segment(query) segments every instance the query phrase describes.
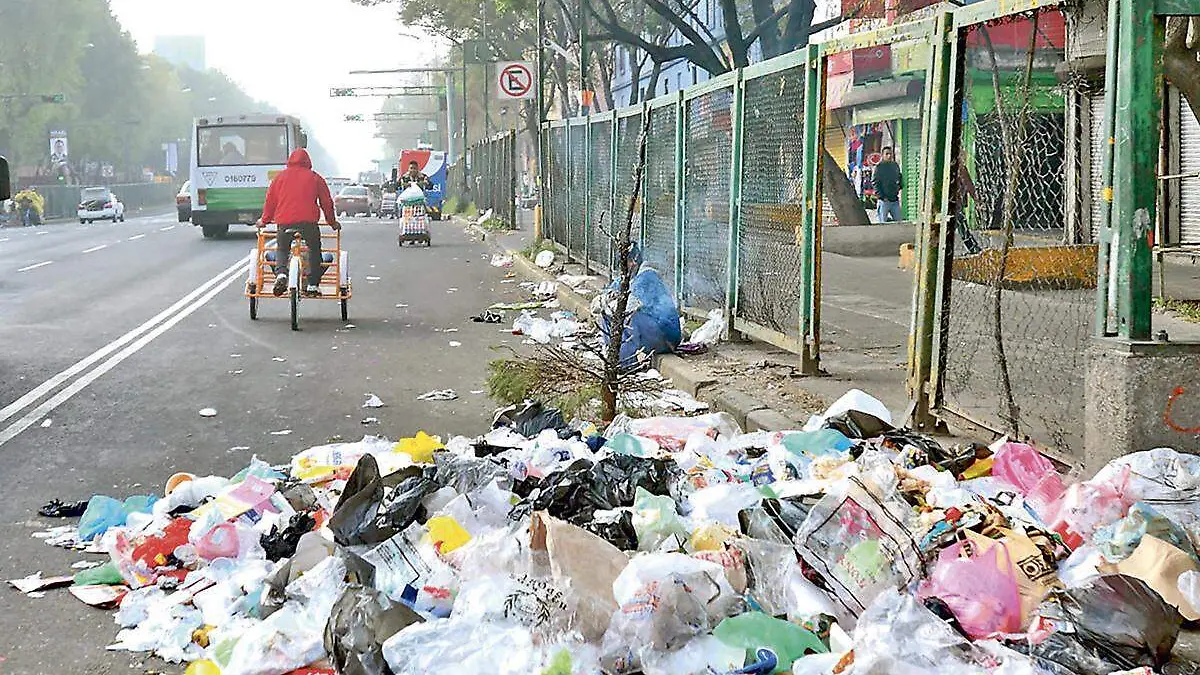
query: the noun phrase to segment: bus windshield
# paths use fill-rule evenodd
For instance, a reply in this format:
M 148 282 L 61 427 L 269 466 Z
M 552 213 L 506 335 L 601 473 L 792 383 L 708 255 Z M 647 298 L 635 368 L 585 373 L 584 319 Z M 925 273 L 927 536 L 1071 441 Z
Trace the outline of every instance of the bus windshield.
M 198 130 L 199 166 L 281 165 L 286 163 L 288 154 L 287 127 L 282 125 L 241 125 L 232 126 L 203 127 Z

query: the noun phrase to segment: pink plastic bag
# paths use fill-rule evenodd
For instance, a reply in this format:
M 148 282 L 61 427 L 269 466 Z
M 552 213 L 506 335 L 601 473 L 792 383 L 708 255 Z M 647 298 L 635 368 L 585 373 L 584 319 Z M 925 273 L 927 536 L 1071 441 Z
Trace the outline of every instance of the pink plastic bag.
M 1044 520 L 1050 515 L 1051 506 L 1062 497 L 1066 489 L 1062 476 L 1058 474 L 1052 462 L 1031 446 L 1020 443 L 1008 442 L 999 448 L 994 455 L 992 476 L 1016 488 L 1024 496 L 1026 501 Z
M 968 635 L 974 639 L 980 639 L 995 633 L 1012 633 L 1021 631 L 1021 603 L 1014 570 L 1006 548 L 998 545 L 989 547 L 987 551 L 975 552 L 973 545 L 959 543 L 944 549 L 932 574 L 920 587 L 919 594 L 921 598 L 936 597 L 945 602 Z M 972 554 L 964 558 L 964 550 L 971 550 Z
M 1109 481 L 1089 481 L 1072 485 L 1067 489 L 1060 500 L 1053 504 L 1047 522 L 1051 523 L 1051 529 L 1062 536 L 1065 544 L 1073 550 L 1092 538 L 1098 528 L 1115 522 L 1124 517 L 1135 500 L 1127 496 L 1130 468 L 1126 467 Z
M 222 523 L 215 526 L 194 542 L 195 549 L 198 556 L 209 561 L 219 558 L 237 558 L 240 550 L 239 534 L 236 526 L 231 523 Z

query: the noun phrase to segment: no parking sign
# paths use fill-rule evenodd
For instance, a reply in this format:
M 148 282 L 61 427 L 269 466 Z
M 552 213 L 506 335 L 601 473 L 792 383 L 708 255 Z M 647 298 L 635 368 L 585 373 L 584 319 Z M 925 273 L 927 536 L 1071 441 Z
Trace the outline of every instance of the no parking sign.
M 529 62 L 518 61 L 514 62 L 500 62 L 496 63 L 497 89 L 498 98 L 506 100 L 517 100 L 530 98 L 534 96 L 534 89 L 536 82 L 533 74 L 534 70 Z

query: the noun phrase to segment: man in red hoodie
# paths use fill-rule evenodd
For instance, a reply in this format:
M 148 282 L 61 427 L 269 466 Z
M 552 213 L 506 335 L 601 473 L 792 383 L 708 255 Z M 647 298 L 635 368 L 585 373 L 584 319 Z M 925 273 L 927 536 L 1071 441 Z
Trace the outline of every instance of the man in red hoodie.
M 287 168 L 276 176 L 269 186 L 259 228 L 274 222 L 277 226 L 276 279 L 273 289 L 274 296 L 282 296 L 288 289 L 288 269 L 293 237 L 297 232 L 302 236 L 308 251 L 307 260 L 308 276 L 305 294 L 319 294 L 319 286 L 323 271 L 320 233 L 318 223 L 323 211 L 327 224 L 336 231 L 342 229 L 337 220 L 329 188 L 323 177 L 313 171 L 310 156 L 304 148 L 292 152 L 288 159 Z

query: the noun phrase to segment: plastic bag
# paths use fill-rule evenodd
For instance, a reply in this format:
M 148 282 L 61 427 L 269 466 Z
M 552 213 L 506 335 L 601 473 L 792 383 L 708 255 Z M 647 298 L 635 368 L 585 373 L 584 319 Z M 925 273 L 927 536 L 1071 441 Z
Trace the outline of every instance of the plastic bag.
M 457 675 L 527 675 L 538 672 L 541 653 L 527 627 L 509 624 L 476 624 L 458 620 L 444 619 L 409 626 L 387 639 L 383 647 L 383 653 L 394 675 L 426 675 L 430 673 L 451 672 Z
M 672 293 L 656 270 L 644 266 L 631 280 L 626 323 L 622 333 L 622 342 L 619 356 L 622 362 L 631 362 L 640 353 L 646 354 L 667 353 L 673 351 L 679 344 L 682 338 L 679 312 Z M 596 297 L 592 304 L 593 314 L 600 317 L 601 334 L 607 342 L 609 326 L 616 302 L 619 280 L 615 280 L 604 292 Z
M 397 200 L 403 205 L 421 205 L 425 203 L 425 193 L 416 183 L 412 183 L 397 195 Z
M 808 631 L 791 623 L 774 618 L 763 613 L 754 611 L 725 619 L 713 630 L 713 635 L 728 645 L 741 648 L 751 655 L 760 648 L 769 648 L 776 654 L 778 661 L 777 670 L 782 671 L 789 671 L 793 661 L 802 657 L 807 653 L 825 653 L 829 650 L 817 637 Z
M 540 402 L 527 402 L 520 405 L 515 405 L 498 412 L 493 423 L 494 427 L 504 426 L 510 428 L 518 434 L 527 438 L 534 438 L 543 431 L 548 429 L 557 432 L 568 427 L 559 408 L 546 407 Z
M 632 523 L 637 534 L 638 551 L 655 551 L 665 543 L 678 549 L 688 537 L 688 533 L 677 513 L 675 501 L 667 496 L 656 496 L 639 487 L 636 490 Z
M 1088 585 L 1053 593 L 1051 599 L 1038 611 L 1043 618 L 1069 625 L 1075 634 L 1073 639 L 1083 642 L 1089 649 L 1113 667 L 1103 672 L 1124 668 L 1133 668 L 1147 661 L 1158 668 L 1169 660 L 1184 618 L 1141 580 L 1123 575 L 1105 575 L 1095 579 Z
M 823 427 L 827 421 L 853 411 L 861 412 L 875 418 L 889 429 L 892 427 L 893 419 L 889 410 L 881 401 L 858 389 L 851 389 L 834 402 L 822 415 L 816 416 L 805 426 L 805 431 L 812 431 Z
M 1124 494 L 1129 474 L 1127 470 L 1107 480 L 1096 479 L 1071 485 L 1059 501 L 1052 505 L 1051 529 L 1060 534 L 1068 547 L 1074 549 L 1090 539 L 1098 528 L 1116 521 L 1124 516 L 1132 502 Z
M 633 506 L 637 487 L 656 494 L 670 494 L 680 477 L 680 471 L 673 461 L 660 459 L 640 458 L 627 455 L 612 455 L 594 463 L 584 460 L 576 460 L 563 470 L 553 472 L 541 480 L 531 479 L 519 481 L 514 485 L 514 492 L 525 497 L 512 511 L 510 518 L 519 519 L 534 511 L 547 511 L 553 516 L 578 525 L 583 525 L 590 521 L 595 511 Z
M 969 641 L 924 607 L 911 595 L 889 588 L 877 595 L 859 619 L 853 633 L 854 651 L 854 674 L 859 675 L 926 675 L 933 673 L 940 675 L 980 675 L 992 671 L 984 666 L 994 666 L 994 660 L 975 650 Z
M 79 521 L 79 541 L 90 541 L 113 527 L 123 526 L 131 513 L 141 513 L 150 511 L 157 498 L 153 496 L 136 496 L 127 498 L 124 503 L 100 494 L 92 497 Z
M 327 525 L 334 532 L 334 541 L 343 546 L 380 543 L 425 516 L 422 499 L 438 488 L 433 479 L 436 472 L 433 468 L 426 470 L 416 467 L 409 467 L 388 475 L 385 479 L 380 476 L 378 465 L 373 455 L 364 455 L 348 481 Z M 384 488 L 389 485 L 395 485 L 389 491 Z
M 613 593 L 618 605 L 604 638 L 602 648 L 604 665 L 611 670 L 625 672 L 637 668 L 648 651 L 672 651 L 681 647 L 694 637 L 708 632 L 739 607 L 738 597 L 728 583 L 721 566 L 676 553 L 642 555 L 632 559 L 613 584 Z
M 728 323 L 721 309 L 713 309 L 708 313 L 706 322 L 694 331 L 689 338 L 689 342 L 693 344 L 702 344 L 711 346 L 717 344 L 728 331 Z
M 742 432 L 736 421 L 727 413 L 719 412 L 691 417 L 653 417 L 630 420 L 625 431 L 632 434 L 652 439 L 661 447 L 671 452 L 682 451 L 690 438 L 696 433 L 712 439 L 737 437 Z M 605 437 L 611 437 L 611 433 L 606 430 Z
M 1109 562 L 1118 562 L 1128 557 L 1138 546 L 1144 536 L 1149 535 L 1165 541 L 1182 550 L 1196 560 L 1197 554 L 1186 532 L 1178 525 L 1143 502 L 1139 502 L 1132 505 L 1124 518 L 1096 530 L 1091 543 L 1097 547 Z
M 1066 490 L 1065 483 L 1051 462 L 1034 448 L 1022 443 L 1004 442 L 994 449 L 992 476 L 1018 489 L 1032 507 L 1045 519 L 1051 506 L 1061 498 Z
M 589 641 L 595 642 L 602 638 L 617 604 L 613 596 L 613 583 L 628 563 L 626 555 L 609 543 L 582 529 L 543 514 L 534 514 L 530 530 L 530 550 L 545 552 L 552 577 L 559 587 L 566 589 L 564 598 L 572 616 L 571 627 L 577 630 Z
M 692 509 L 690 516 L 696 522 L 713 522 L 732 527 L 738 526 L 738 515 L 740 511 L 758 505 L 762 500 L 762 495 L 754 484 L 735 482 L 714 485 L 698 490 L 689 495 L 688 502 Z
M 905 503 L 882 500 L 858 478 L 851 478 L 823 497 L 811 510 L 795 537 L 797 548 L 804 561 L 830 583 L 840 607 L 838 618 L 849 623 L 869 605 L 874 597 L 884 590 L 905 585 L 921 575 L 924 566 L 917 543 L 905 523 L 912 512 Z
M 404 605 L 392 602 L 388 597 L 373 589 L 352 584 L 347 588 L 332 609 L 324 633 L 324 646 L 338 672 L 344 675 L 390 675 L 382 649 L 385 640 L 409 625 L 422 622 L 421 617 Z
M 692 640 L 678 650 L 669 652 L 648 651 L 643 655 L 642 668 L 643 675 L 712 675 L 712 673 L 725 673 L 739 668 L 745 663 L 745 649 L 728 645 L 712 635 L 703 635 Z
M 1186 620 L 1193 621 L 1200 619 L 1200 613 L 1179 590 L 1179 578 L 1185 573 L 1194 573 L 1199 570 L 1193 558 L 1183 551 L 1169 543 L 1147 534 L 1141 540 L 1136 550 L 1127 558 L 1114 566 L 1105 566 L 1106 572 L 1111 568 L 1118 572 L 1141 580 L 1160 595 L 1164 601 L 1177 609 Z
M 1007 551 L 1003 546 L 995 545 L 985 548 L 971 544 L 955 544 L 942 551 L 931 575 L 921 586 L 920 597 L 937 597 L 948 606 L 965 632 L 974 639 L 981 639 L 996 633 L 1013 633 L 1021 630 L 1021 605 L 1014 569 Z

